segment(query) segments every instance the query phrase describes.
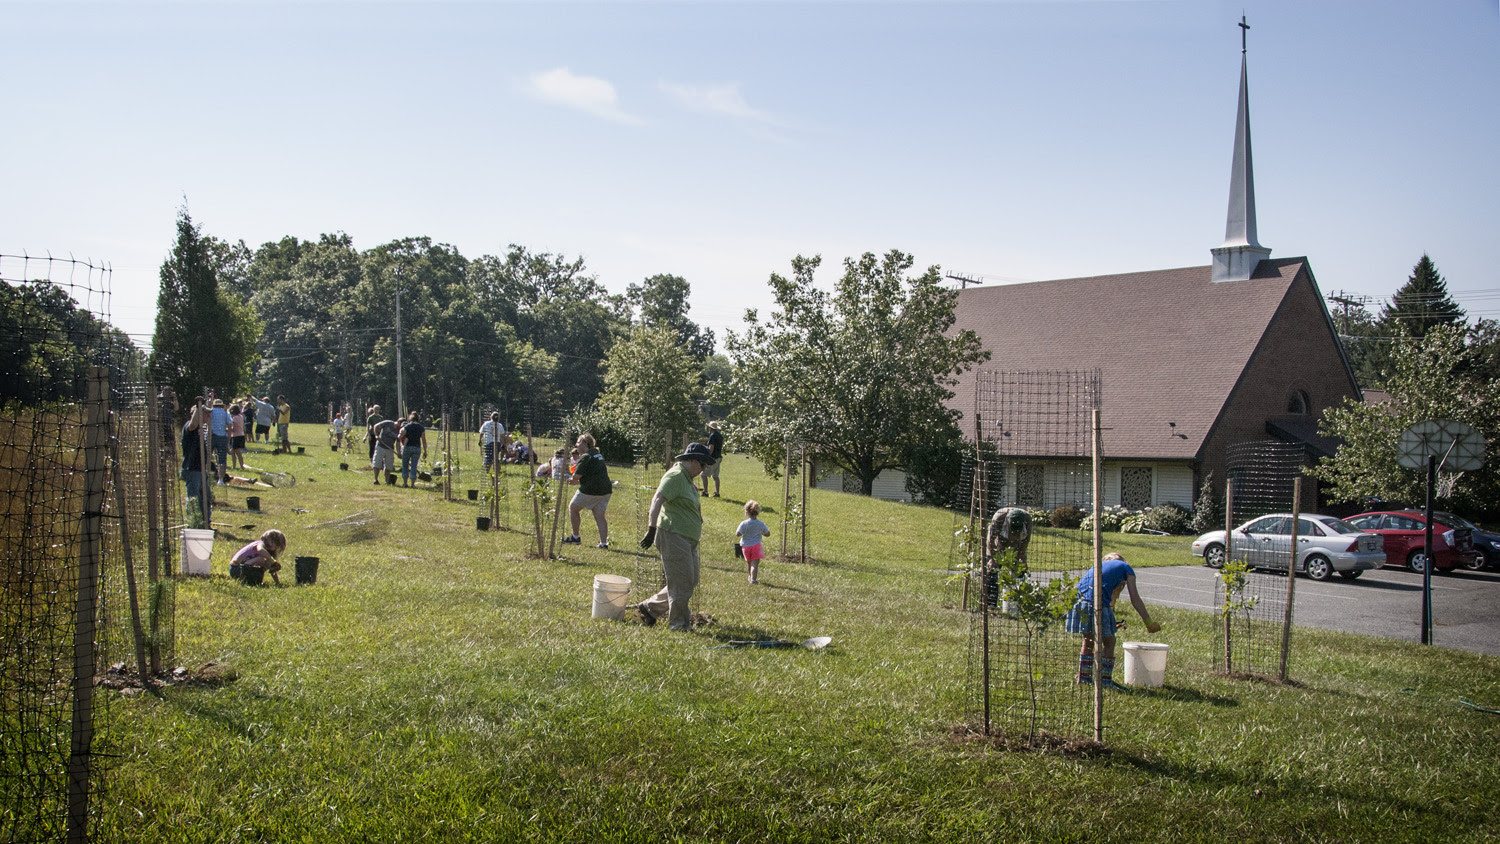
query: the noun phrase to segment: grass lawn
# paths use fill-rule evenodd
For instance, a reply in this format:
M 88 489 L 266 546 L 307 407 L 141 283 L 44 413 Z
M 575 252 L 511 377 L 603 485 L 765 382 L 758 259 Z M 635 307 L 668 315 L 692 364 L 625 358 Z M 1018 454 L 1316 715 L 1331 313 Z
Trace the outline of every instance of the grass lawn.
M 947 512 L 824 492 L 810 499 L 812 563 L 764 562 L 761 585 L 750 586 L 729 550 L 745 498 L 761 499 L 778 548 L 780 485 L 741 456 L 725 461 L 722 498 L 705 500 L 704 568 L 697 608 L 717 622 L 691 635 L 589 618 L 594 574 L 637 575 L 633 472 L 615 469 L 614 549 L 598 551 L 586 516 L 583 546 L 562 546 L 563 559 L 531 559 L 522 533 L 474 531 L 478 505 L 432 492 L 372 485 L 370 472 L 340 472 L 318 426 L 293 426 L 306 455 L 248 454 L 250 465 L 295 473 L 296 487 L 261 491 L 263 514 L 219 510 L 215 520 L 233 525 L 215 548 L 215 576 L 181 581 L 177 600 L 178 662 L 232 668 L 238 679 L 220 686 L 185 685 L 112 700 L 116 760 L 101 797 L 106 827 L 130 842 L 701 841 L 1131 841 L 1492 841 L 1500 836 L 1500 718 L 1460 702 L 1500 707 L 1500 662 L 1492 657 L 1309 629 L 1296 632 L 1292 685 L 1229 679 L 1211 674 L 1212 616 L 1153 606 L 1172 654 L 1165 688 L 1109 695 L 1107 750 L 1094 755 L 1011 751 L 953 736 L 965 717 L 969 621 L 946 578 L 954 522 Z M 321 557 L 318 586 L 249 589 L 223 576 L 229 554 L 270 526 L 286 531 L 292 554 Z M 1137 565 L 1189 563 L 1188 539 L 1108 535 L 1106 544 Z M 371 508 L 389 530 L 363 542 L 313 525 Z M 833 636 L 829 649 L 714 649 L 727 638 L 802 638 Z

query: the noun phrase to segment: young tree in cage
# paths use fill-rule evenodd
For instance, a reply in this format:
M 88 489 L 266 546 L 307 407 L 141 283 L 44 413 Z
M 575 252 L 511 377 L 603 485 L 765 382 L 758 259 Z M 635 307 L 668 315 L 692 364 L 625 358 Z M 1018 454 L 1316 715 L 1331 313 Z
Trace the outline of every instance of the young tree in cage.
M 220 281 L 219 250 L 211 237 L 205 236 L 183 207 L 177 217 L 177 239 L 169 257 L 162 263 L 150 367 L 154 377 L 170 384 L 180 397 L 197 396 L 205 385 L 224 390 L 222 397 L 236 396 L 247 383 L 259 328 L 254 312 Z
M 1025 634 L 1025 660 L 1024 671 L 1030 708 L 1030 737 L 1035 738 L 1040 720 L 1040 692 L 1037 685 L 1038 674 L 1041 670 L 1036 664 L 1035 649 L 1039 641 L 1051 627 L 1066 617 L 1073 606 L 1078 579 L 1065 573 L 1045 582 L 1031 578 L 1025 558 L 1013 548 L 1008 548 L 994 556 L 990 564 L 995 572 L 997 603 L 1002 603 L 1020 624 Z
M 782 445 L 790 439 L 807 443 L 811 452 L 858 477 L 863 494 L 871 495 L 876 477 L 886 469 L 902 467 L 958 414 L 944 406 L 959 375 L 989 357 L 973 330 L 951 334 L 957 293 L 944 287 L 936 265 L 917 276 L 907 276 L 914 258 L 894 249 L 881 258 L 871 253 L 844 260 L 844 272 L 832 293 L 816 287 L 814 277 L 822 258 L 795 257 L 791 279 L 773 273 L 769 281 L 777 305 L 764 323 L 756 310 L 747 311 L 745 332 L 729 334 L 725 344 L 738 364 L 730 393 L 742 398 L 731 417 L 737 424 L 737 443 L 753 452 L 773 473 L 780 462 Z

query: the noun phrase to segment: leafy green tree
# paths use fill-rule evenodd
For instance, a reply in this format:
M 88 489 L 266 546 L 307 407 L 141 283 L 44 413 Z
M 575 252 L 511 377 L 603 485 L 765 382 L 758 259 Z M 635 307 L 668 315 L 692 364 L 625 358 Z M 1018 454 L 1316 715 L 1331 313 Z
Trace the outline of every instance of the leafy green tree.
M 1494 512 L 1500 497 L 1500 461 L 1494 447 L 1500 440 L 1500 384 L 1473 365 L 1479 348 L 1460 326 L 1438 325 L 1429 329 L 1424 337 L 1405 336 L 1398 341 L 1386 387 L 1391 399 L 1374 405 L 1350 401 L 1326 413 L 1320 429 L 1343 440 L 1334 457 L 1321 460 L 1311 473 L 1329 486 L 1325 493 L 1334 501 L 1362 501 L 1369 498 L 1414 504 L 1425 500 L 1426 472 L 1401 467 L 1397 462 L 1397 441 L 1402 431 L 1419 422 L 1438 419 L 1458 420 L 1475 428 L 1485 439 L 1488 458 L 1483 469 L 1462 476 L 1444 507 L 1475 516 Z
M 486 255 L 469 264 L 468 282 L 484 312 L 515 327 L 517 339 L 555 356 L 560 407 L 591 405 L 605 388 L 601 364 L 619 332 L 629 323 L 629 308 L 624 297 L 610 295 L 594 276 L 587 273 L 582 257 L 571 261 L 549 253 L 534 253 L 512 243 L 504 259 Z M 535 395 L 516 398 L 535 406 Z
M 156 320 L 150 366 L 154 377 L 170 384 L 180 396 L 189 397 L 200 394 L 205 387 L 217 388 L 222 396 L 233 396 L 247 385 L 258 326 L 253 310 L 219 281 L 225 255 L 232 252 L 212 238 L 203 234 L 184 206 L 177 216 L 177 241 L 161 268 Z
M 701 421 L 695 396 L 701 376 L 701 365 L 695 357 L 680 345 L 678 336 L 671 328 L 637 326 L 611 348 L 605 363 L 605 390 L 598 403 L 598 408 L 635 433 L 644 442 L 657 443 L 669 432 L 681 433 L 699 429 Z
M 673 275 L 659 274 L 646 278 L 641 285 L 632 284 L 627 288 L 626 299 L 639 316 L 641 324 L 650 327 L 665 327 L 677 334 L 679 341 L 701 362 L 714 353 L 715 339 L 712 330 L 704 329 L 688 318 L 690 285 L 683 277 Z
M 141 380 L 141 355 L 127 335 L 78 306 L 65 289 L 49 281 L 37 280 L 13 285 L 0 278 L 0 401 L 15 401 L 28 405 L 51 401 L 86 398 L 88 367 L 107 365 L 115 382 Z
M 758 456 L 770 472 L 777 470 L 787 443 L 807 444 L 816 455 L 859 477 L 863 493 L 869 495 L 881 470 L 905 466 L 945 424 L 952 425 L 958 414 L 944 405 L 959 374 L 990 357 L 975 333 L 967 330 L 950 335 L 957 293 L 942 286 L 939 267 L 933 266 L 920 276 L 905 276 L 914 264 L 912 257 L 894 249 L 881 259 L 870 253 L 844 262 L 844 273 L 832 294 L 816 287 L 813 278 L 822 258 L 795 257 L 791 280 L 775 273 L 769 278 L 777 308 L 765 324 L 754 310 L 747 312 L 744 333 L 730 332 L 725 345 L 738 363 L 730 393 L 739 441 Z

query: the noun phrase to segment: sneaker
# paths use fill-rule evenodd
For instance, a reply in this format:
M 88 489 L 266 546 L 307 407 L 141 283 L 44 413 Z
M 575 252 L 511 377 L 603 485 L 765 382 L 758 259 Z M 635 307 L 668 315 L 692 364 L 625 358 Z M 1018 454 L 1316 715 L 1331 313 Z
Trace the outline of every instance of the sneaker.
M 640 616 L 642 625 L 649 627 L 653 626 L 657 621 L 656 617 L 648 611 L 645 607 L 637 605 L 636 609 Z
M 560 541 L 564 544 L 580 544 L 581 540 L 579 536 L 575 535 L 564 538 Z
M 610 547 L 608 542 L 599 542 L 594 547 L 607 550 Z

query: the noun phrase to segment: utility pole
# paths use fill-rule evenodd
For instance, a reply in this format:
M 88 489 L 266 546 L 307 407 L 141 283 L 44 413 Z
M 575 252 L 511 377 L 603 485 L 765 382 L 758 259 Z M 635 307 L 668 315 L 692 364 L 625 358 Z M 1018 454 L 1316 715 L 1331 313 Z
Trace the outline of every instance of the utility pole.
M 945 278 L 959 282 L 961 291 L 971 284 L 977 286 L 983 283 L 982 279 L 978 276 L 969 274 L 953 272 L 945 274 Z
M 395 306 L 396 324 L 396 350 L 397 400 L 398 418 L 405 418 L 406 410 L 404 398 L 404 383 L 402 361 L 401 319 L 400 298 L 400 287 L 401 269 L 398 265 L 393 271 L 396 284 Z

